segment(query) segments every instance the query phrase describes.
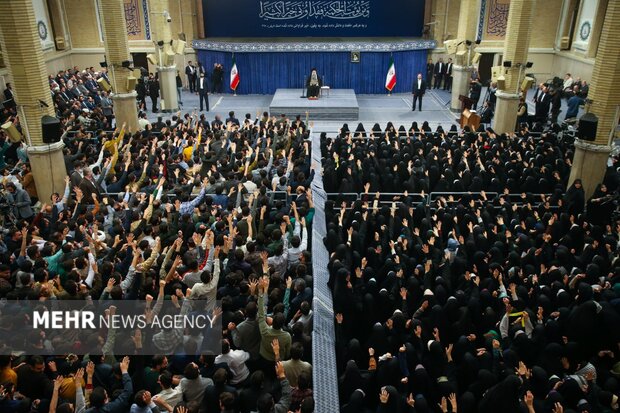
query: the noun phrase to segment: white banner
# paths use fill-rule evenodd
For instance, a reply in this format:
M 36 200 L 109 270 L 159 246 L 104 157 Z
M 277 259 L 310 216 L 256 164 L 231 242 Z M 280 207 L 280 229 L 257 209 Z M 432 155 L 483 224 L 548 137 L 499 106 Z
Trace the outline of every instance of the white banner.
M 589 0 L 581 2 L 581 10 L 577 27 L 575 29 L 575 37 L 573 40 L 573 44 L 576 50 L 587 51 L 592 37 L 592 33 L 594 25 L 594 20 L 596 16 L 596 11 L 598 8 L 599 0 Z
M 55 44 L 54 41 L 54 37 L 51 25 L 49 21 L 47 5 L 45 0 L 32 0 L 35 17 L 35 23 L 41 44 L 42 50 L 46 50 L 54 48 Z

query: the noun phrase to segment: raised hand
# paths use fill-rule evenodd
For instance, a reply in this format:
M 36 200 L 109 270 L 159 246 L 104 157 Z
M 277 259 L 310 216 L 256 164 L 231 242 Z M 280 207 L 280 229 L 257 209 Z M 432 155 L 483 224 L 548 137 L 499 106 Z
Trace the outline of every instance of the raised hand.
M 384 386 L 381 390 L 380 395 L 380 402 L 383 404 L 387 404 L 387 403 L 389 399 L 389 393 L 388 393 L 386 388 Z

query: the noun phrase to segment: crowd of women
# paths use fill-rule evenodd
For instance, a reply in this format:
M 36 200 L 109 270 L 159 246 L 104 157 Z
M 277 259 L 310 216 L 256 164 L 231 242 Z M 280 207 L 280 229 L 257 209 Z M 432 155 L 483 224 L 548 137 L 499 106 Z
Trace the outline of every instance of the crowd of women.
M 337 136 L 322 136 L 323 179 L 328 198 L 325 207 L 329 269 L 335 317 L 341 412 L 556 412 L 617 412 L 620 392 L 620 220 L 615 210 L 619 185 L 618 158 L 611 159 L 605 179 L 590 199 L 586 200 L 580 179 L 568 182 L 574 150 L 572 137 L 559 129 L 534 133 L 526 129 L 510 135 L 481 132 L 432 129 L 414 124 L 408 129 L 390 124 L 383 130 L 377 125 L 367 133 L 361 124 L 354 132 L 345 124 Z

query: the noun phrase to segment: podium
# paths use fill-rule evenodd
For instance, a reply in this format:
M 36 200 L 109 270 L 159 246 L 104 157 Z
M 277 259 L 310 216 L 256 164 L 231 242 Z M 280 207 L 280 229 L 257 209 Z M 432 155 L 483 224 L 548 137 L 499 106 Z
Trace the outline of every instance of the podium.
M 477 130 L 480 125 L 481 117 L 476 112 L 469 109 L 464 109 L 461 115 L 460 124 L 461 128 L 463 128 L 468 125 L 472 131 Z

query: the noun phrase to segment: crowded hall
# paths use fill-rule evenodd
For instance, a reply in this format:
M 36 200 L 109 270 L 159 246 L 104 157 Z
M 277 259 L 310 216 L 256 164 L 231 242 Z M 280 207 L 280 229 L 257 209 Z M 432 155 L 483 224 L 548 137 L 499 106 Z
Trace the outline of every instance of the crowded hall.
M 198 0 L 0 0 L 0 413 L 620 413 L 620 53 L 620 0 L 352 0 L 342 1 Z

